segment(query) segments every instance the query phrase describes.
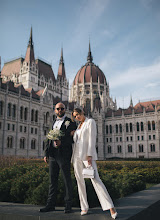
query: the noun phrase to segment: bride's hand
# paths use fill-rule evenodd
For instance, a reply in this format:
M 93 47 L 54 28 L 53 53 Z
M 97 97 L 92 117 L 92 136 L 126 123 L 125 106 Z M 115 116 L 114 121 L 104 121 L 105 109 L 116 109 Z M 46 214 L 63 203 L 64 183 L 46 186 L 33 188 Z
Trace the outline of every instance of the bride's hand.
M 73 136 L 75 132 L 75 130 L 71 131 L 70 135 Z
M 92 156 L 87 156 L 88 165 L 91 166 L 92 166 Z

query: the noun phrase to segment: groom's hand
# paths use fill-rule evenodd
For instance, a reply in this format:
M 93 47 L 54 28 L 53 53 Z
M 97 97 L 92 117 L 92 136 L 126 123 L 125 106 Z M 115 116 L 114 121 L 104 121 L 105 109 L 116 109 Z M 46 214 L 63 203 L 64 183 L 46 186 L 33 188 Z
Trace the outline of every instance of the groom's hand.
M 57 147 L 59 147 L 61 145 L 61 141 L 59 140 L 55 140 L 54 142 L 54 146 Z
M 47 163 L 48 163 L 48 157 L 44 157 L 44 162 Z

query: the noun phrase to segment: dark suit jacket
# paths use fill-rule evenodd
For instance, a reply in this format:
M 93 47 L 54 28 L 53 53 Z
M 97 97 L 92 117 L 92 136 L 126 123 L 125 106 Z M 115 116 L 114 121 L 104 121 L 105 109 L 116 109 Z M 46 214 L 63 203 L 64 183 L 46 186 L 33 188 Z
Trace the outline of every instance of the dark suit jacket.
M 60 146 L 57 148 L 56 149 L 53 145 L 53 141 L 52 140 L 48 140 L 46 144 L 45 155 L 47 157 L 54 157 L 56 159 L 58 154 L 58 156 L 60 155 L 62 159 L 66 160 L 70 160 L 72 155 L 72 149 L 73 137 L 70 135 L 71 131 L 76 130 L 76 123 L 71 121 L 71 119 L 66 116 L 61 126 L 60 130 L 63 131 L 64 135 L 61 139 L 61 146 Z M 68 121 L 71 123 L 67 126 L 65 124 L 65 122 Z M 55 122 L 54 120 L 53 125 Z

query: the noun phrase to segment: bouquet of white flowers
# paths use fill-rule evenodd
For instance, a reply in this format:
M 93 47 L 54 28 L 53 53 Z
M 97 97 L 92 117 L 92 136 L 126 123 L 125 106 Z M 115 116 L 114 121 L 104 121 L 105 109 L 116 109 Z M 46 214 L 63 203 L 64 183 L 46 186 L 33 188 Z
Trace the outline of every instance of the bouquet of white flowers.
M 60 140 L 63 135 L 64 137 L 64 132 L 60 131 L 62 130 L 56 129 L 52 129 L 54 130 L 50 130 L 48 134 L 45 136 L 50 140 L 55 140 L 53 141 Z

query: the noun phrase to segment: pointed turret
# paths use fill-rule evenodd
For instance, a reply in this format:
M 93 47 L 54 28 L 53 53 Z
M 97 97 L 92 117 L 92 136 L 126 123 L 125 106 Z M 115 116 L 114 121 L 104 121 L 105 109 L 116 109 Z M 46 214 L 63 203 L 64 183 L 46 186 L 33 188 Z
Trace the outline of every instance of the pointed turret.
M 63 48 L 61 48 L 61 55 L 59 64 L 58 73 L 57 79 L 58 77 L 62 78 L 66 78 L 65 70 L 63 56 Z
M 92 63 L 93 59 L 91 52 L 90 41 L 89 42 L 89 48 L 87 60 L 89 63 Z
M 133 104 L 132 97 L 131 95 L 130 103 L 130 107 L 133 107 Z
M 29 40 L 26 54 L 25 59 L 26 62 L 31 63 L 34 61 L 35 61 L 34 52 L 33 42 L 32 37 L 32 26 L 31 29 L 30 36 Z

